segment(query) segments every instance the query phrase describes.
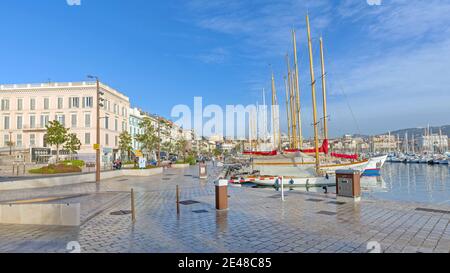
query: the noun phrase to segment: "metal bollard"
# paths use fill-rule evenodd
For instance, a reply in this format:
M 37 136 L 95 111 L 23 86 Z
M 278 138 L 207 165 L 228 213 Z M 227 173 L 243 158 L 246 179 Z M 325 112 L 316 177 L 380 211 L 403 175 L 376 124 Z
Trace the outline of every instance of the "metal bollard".
M 177 185 L 176 188 L 176 201 L 177 215 L 181 214 L 180 213 L 180 198 L 179 189 L 179 185 Z
M 132 222 L 135 223 L 136 221 L 135 203 L 134 189 L 131 189 L 131 206 L 132 218 Z
M 199 178 L 202 179 L 206 179 L 208 177 L 207 172 L 207 165 L 203 163 L 200 163 L 199 166 Z
M 12 175 L 16 174 L 15 173 L 15 164 L 13 162 L 13 166 L 12 164 L 13 168 Z
M 23 175 L 25 175 L 26 171 L 26 166 L 24 162 L 23 167 Z

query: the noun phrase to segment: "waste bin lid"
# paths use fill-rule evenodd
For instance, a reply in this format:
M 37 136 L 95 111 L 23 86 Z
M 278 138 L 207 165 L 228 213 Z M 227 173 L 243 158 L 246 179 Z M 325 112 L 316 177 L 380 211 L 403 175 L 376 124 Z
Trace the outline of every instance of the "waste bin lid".
M 360 174 L 360 171 L 358 170 L 346 169 L 348 170 L 336 170 L 336 172 L 334 173 L 339 174 Z
M 225 180 L 222 179 L 218 180 L 214 182 L 215 186 L 220 186 L 218 187 L 223 186 L 228 186 L 228 180 Z

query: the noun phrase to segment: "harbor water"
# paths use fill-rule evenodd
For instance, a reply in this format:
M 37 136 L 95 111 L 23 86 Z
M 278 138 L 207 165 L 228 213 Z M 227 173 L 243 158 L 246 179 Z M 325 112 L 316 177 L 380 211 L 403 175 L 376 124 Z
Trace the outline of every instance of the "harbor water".
M 378 199 L 384 199 L 402 201 L 411 201 L 438 204 L 450 204 L 450 167 L 447 165 L 408 164 L 398 163 L 386 163 L 383 168 L 381 177 L 364 177 L 362 181 L 364 195 Z
M 375 177 L 367 177 L 365 176 L 361 178 L 361 185 L 363 197 L 381 200 L 405 201 L 418 202 L 433 204 L 445 204 L 450 205 L 450 165 L 407 164 L 401 163 L 392 163 L 386 162 L 381 172 L 381 176 Z M 325 192 L 321 187 L 312 187 L 308 188 L 302 187 L 285 187 L 285 191 L 296 191 Z M 336 187 L 328 187 L 328 192 L 335 193 Z M 255 184 L 246 184 L 247 187 L 255 187 Z M 274 190 L 271 186 L 266 190 Z

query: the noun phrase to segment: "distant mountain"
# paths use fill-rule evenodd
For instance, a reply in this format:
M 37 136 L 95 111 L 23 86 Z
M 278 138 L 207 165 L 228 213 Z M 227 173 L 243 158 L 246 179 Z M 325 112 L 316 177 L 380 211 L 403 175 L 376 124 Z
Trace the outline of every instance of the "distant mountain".
M 413 134 L 415 138 L 419 138 L 425 134 L 425 130 L 426 128 L 422 127 L 424 128 L 412 128 L 404 129 L 393 131 L 391 131 L 391 135 L 395 135 L 395 136 L 399 135 L 399 136 L 402 140 L 405 136 L 405 133 L 408 133 L 408 137 L 410 140 Z M 450 136 L 450 125 L 443 125 L 445 126 L 435 127 L 430 127 L 430 131 L 434 134 L 438 134 L 440 130 L 442 130 L 442 134 L 445 135 Z

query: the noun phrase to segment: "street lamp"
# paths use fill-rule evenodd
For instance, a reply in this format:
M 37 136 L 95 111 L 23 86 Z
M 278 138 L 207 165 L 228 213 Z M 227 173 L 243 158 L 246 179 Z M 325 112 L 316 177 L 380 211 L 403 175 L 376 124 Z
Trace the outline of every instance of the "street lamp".
M 10 149 L 9 150 L 9 154 L 11 157 L 12 153 L 12 148 L 13 144 L 12 139 L 12 131 L 9 131 L 9 140 L 8 145 Z
M 96 97 L 97 102 L 96 105 L 96 113 L 97 111 L 96 120 L 96 142 L 95 146 L 96 152 L 96 182 L 99 183 L 100 181 L 100 167 L 101 169 L 100 160 L 100 111 L 100 107 L 104 105 L 101 102 L 104 100 L 100 97 L 105 94 L 104 93 L 100 91 L 100 82 L 98 77 L 90 75 L 86 76 L 90 79 L 95 79 L 96 81 L 96 88 L 97 86 Z

